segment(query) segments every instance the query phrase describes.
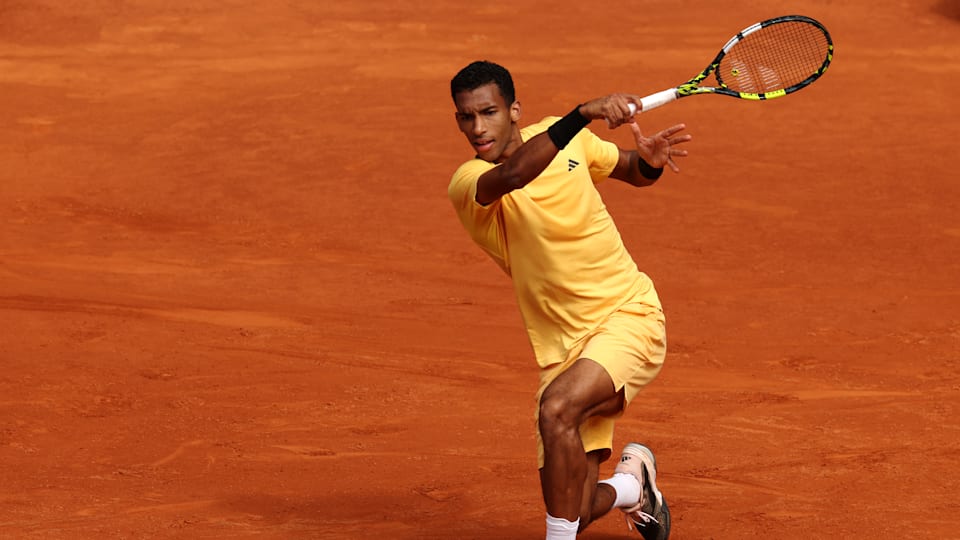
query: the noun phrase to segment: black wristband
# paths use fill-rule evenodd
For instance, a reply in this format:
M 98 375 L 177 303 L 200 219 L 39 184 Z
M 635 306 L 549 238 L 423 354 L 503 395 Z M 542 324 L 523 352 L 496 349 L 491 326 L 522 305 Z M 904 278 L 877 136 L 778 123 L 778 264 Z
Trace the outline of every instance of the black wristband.
M 581 130 L 589 124 L 590 120 L 582 116 L 579 110 L 580 104 L 574 110 L 550 126 L 547 130 L 548 135 L 551 140 L 559 150 L 564 148 L 577 134 Z
M 637 156 L 638 164 L 638 168 L 641 174 L 646 178 L 652 180 L 657 180 L 662 174 L 664 169 L 662 167 L 658 168 L 653 167 L 644 160 L 639 156 Z

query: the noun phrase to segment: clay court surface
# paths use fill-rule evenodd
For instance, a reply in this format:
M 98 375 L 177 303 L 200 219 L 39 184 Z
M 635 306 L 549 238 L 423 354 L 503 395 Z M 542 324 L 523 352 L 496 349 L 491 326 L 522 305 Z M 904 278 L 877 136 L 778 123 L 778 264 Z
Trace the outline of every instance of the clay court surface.
M 899 2 L 752 2 L 517 3 L 246 1 L 2 0 L 0 18 L 0 539 L 156 538 L 521 539 L 542 537 L 544 514 L 536 472 L 532 417 L 536 371 L 507 278 L 468 240 L 445 196 L 450 173 L 472 153 L 454 124 L 448 79 L 472 59 L 492 59 L 513 70 L 526 124 L 616 90 L 648 94 L 681 82 L 704 66 L 735 30 L 771 16 L 800 12 L 825 22 L 837 44 L 834 64 L 819 83 L 785 99 L 760 104 L 707 95 L 683 100 L 640 117 L 649 132 L 683 121 L 695 138 L 680 173 L 640 190 L 612 181 L 600 189 L 636 261 L 656 282 L 669 320 L 667 366 L 618 425 L 616 445 L 642 440 L 658 452 L 661 486 L 673 507 L 674 539 L 958 538 L 960 516 L 960 189 L 956 172 L 960 65 L 960 8 L 955 0 Z M 604 540 L 631 537 L 617 515 L 596 522 L 582 538 Z M 596 133 L 628 146 L 628 132 L 595 123 Z

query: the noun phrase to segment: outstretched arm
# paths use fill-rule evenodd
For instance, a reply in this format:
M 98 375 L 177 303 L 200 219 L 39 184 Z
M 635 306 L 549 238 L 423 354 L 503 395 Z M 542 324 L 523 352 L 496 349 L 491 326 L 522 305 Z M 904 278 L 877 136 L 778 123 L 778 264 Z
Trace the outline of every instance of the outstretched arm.
M 686 150 L 675 147 L 689 141 L 693 138 L 688 134 L 678 134 L 685 129 L 685 124 L 677 124 L 661 131 L 651 137 L 645 137 L 635 122 L 630 122 L 630 128 L 634 135 L 637 149 L 629 151 L 621 149 L 618 163 L 610 176 L 638 187 L 651 185 L 658 179 L 664 166 L 669 166 L 675 173 L 679 173 L 680 169 L 674 161 L 674 157 L 683 157 L 689 154 Z
M 592 100 L 581 105 L 545 132 L 537 135 L 524 143 L 497 167 L 486 172 L 478 178 L 476 201 L 483 205 L 489 204 L 515 189 L 520 189 L 533 180 L 545 169 L 570 138 L 593 120 L 604 118 L 612 128 L 632 121 L 629 103 L 639 103 L 639 97 L 626 94 L 614 94 Z

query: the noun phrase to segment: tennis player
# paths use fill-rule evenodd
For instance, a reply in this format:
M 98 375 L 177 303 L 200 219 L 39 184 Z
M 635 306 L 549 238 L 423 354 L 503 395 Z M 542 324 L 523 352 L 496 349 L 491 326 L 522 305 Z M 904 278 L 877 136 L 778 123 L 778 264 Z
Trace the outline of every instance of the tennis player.
M 510 72 L 495 63 L 480 60 L 465 67 L 450 82 L 457 124 L 477 155 L 456 169 L 447 192 L 464 227 L 472 238 L 512 280 L 522 317 L 540 370 L 536 423 L 541 487 L 546 509 L 546 540 L 572 539 L 593 520 L 619 507 L 645 539 L 667 539 L 671 521 L 668 507 L 656 484 L 656 464 L 653 454 L 644 444 L 627 444 L 612 477 L 599 482 L 599 465 L 611 457 L 614 423 L 638 392 L 656 377 L 666 356 L 665 319 L 652 281 L 638 269 L 594 185 L 610 176 L 638 187 L 654 184 L 666 166 L 679 173 L 674 159 L 688 154 L 676 146 L 691 140 L 680 123 L 647 138 L 636 124 L 630 106 L 640 104 L 639 95 L 615 94 L 587 101 L 562 118 L 550 117 L 527 127 L 519 127 L 521 111 Z M 605 120 L 612 129 L 627 124 L 633 133 L 637 148 L 626 151 L 585 129 L 594 120 Z

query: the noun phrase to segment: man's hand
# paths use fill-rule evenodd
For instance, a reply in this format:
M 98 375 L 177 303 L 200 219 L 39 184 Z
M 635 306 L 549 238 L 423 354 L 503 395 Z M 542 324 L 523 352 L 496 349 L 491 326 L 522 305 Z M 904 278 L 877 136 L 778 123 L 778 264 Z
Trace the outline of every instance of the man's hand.
M 631 102 L 636 106 L 640 101 L 640 97 L 636 95 L 622 94 L 613 94 L 595 99 L 581 105 L 580 110 L 581 115 L 590 120 L 605 119 L 611 129 L 618 127 L 624 124 L 633 122 L 633 114 L 630 109 Z
M 679 157 L 684 157 L 688 155 L 687 150 L 675 148 L 675 146 L 689 141 L 693 138 L 690 134 L 676 135 L 687 127 L 683 124 L 678 124 L 665 129 L 650 137 L 645 137 L 637 124 L 633 122 L 632 115 L 628 121 L 635 138 L 638 155 L 651 166 L 657 168 L 669 166 L 675 173 L 681 171 L 672 158 Z

